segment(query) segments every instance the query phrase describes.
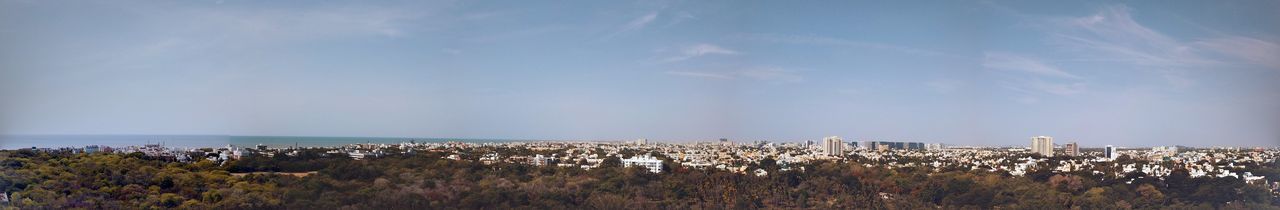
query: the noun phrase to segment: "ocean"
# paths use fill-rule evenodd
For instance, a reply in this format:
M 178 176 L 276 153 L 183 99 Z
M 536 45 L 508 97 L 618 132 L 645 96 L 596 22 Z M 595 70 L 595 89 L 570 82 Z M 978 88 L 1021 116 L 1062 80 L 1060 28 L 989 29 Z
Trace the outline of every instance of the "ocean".
M 295 145 L 305 147 L 321 147 L 338 146 L 359 143 L 388 143 L 415 142 L 424 143 L 453 141 L 475 143 L 527 141 L 536 141 L 534 140 L 484 139 L 443 138 L 374 137 L 324 137 L 302 136 L 241 136 L 219 135 L 0 135 L 0 149 L 46 148 L 82 147 L 90 145 L 98 145 L 114 147 L 139 146 L 146 144 L 161 144 L 166 147 L 185 148 L 202 148 L 223 147 L 230 145 L 241 147 L 250 147 L 261 144 L 273 147 L 286 147 Z

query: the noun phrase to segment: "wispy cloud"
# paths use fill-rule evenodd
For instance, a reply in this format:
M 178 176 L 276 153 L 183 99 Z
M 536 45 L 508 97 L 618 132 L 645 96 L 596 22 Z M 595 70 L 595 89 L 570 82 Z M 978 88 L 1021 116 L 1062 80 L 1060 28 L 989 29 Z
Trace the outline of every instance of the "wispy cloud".
M 1133 19 L 1128 8 L 1124 6 L 1110 6 L 1104 8 L 1094 15 L 1054 20 L 1052 26 L 1051 38 L 1057 44 L 1067 49 L 1089 52 L 1076 54 L 1088 56 L 1084 59 L 1124 62 L 1144 66 L 1171 67 L 1184 67 L 1217 63 L 1196 53 L 1192 46 L 1143 25 Z
M 775 67 L 757 67 L 747 69 L 734 71 L 723 73 L 703 72 L 695 71 L 667 71 L 665 74 L 677 76 L 723 80 L 731 80 L 744 79 L 772 83 L 795 83 L 804 81 L 804 77 L 800 75 L 795 71 L 787 69 Z
M 651 23 L 655 21 L 659 15 L 659 11 L 654 11 L 641 16 L 636 18 L 624 25 L 621 30 L 623 32 L 628 31 L 632 31 L 642 29 L 647 26 Z
M 1216 66 L 1234 62 L 1210 55 L 1218 54 L 1269 68 L 1280 69 L 1280 51 L 1280 46 L 1275 42 L 1243 36 L 1227 35 L 1195 41 L 1182 41 L 1135 21 L 1128 6 L 1109 6 L 1090 16 L 1054 20 L 1052 36 L 1055 42 L 1068 49 L 1079 50 L 1089 52 L 1076 54 L 1092 56 L 1085 58 L 1091 60 L 1124 62 L 1141 66 L 1169 68 L 1186 68 Z
M 689 12 L 684 12 L 682 11 L 669 16 L 669 21 L 662 27 L 668 27 L 685 22 L 686 21 L 697 19 L 698 18 L 691 13 Z
M 376 7 L 364 7 L 360 8 L 323 8 L 300 10 L 266 9 L 258 10 L 222 10 L 201 8 L 183 11 L 172 11 L 190 14 L 189 21 L 200 22 L 204 29 L 219 32 L 214 34 L 244 36 L 233 38 L 246 39 L 292 39 L 327 36 L 378 35 L 395 37 L 407 35 L 405 22 L 426 16 L 426 13 L 396 8 Z
M 837 38 L 812 36 L 790 35 L 766 34 L 747 34 L 734 37 L 740 39 L 758 41 L 781 43 L 794 44 L 819 45 L 823 46 L 842 47 L 860 48 L 884 51 L 888 51 L 914 55 L 933 56 L 951 56 L 947 54 L 935 51 L 895 45 L 871 42 L 865 42 L 849 40 Z
M 716 79 L 728 80 L 729 79 L 734 79 L 734 77 L 729 75 L 712 73 L 703 72 L 681 71 L 667 71 L 666 74 L 678 76 L 691 77 L 703 78 Z
M 1073 95 L 1081 93 L 1085 91 L 1086 87 L 1085 83 L 1081 82 L 1055 83 L 1037 79 L 1032 79 L 1024 82 L 1022 82 L 1035 90 L 1056 95 Z
M 640 30 L 644 28 L 654 22 L 659 16 L 660 11 L 653 11 L 634 19 L 630 21 L 623 25 L 615 31 L 612 32 L 599 39 L 598 41 L 608 40 L 625 33 L 628 32 Z
M 1082 17 L 1060 18 L 1050 20 L 1046 28 L 1053 43 L 1077 56 L 1071 59 L 1098 62 L 1108 62 L 1121 65 L 1128 65 L 1127 68 L 1148 70 L 1156 73 L 1172 87 L 1188 87 L 1198 83 L 1195 79 L 1187 77 L 1187 71 L 1201 69 L 1223 69 L 1230 66 L 1253 65 L 1271 69 L 1280 69 L 1280 47 L 1276 42 L 1243 36 L 1224 34 L 1195 41 L 1180 40 L 1174 37 L 1142 24 L 1135 20 L 1128 7 L 1122 5 L 1103 7 L 1095 14 Z M 1056 94 L 1081 92 L 1083 85 L 1069 86 L 1040 84 L 1039 88 Z M 1051 68 L 1037 67 L 1031 64 L 1025 64 L 1019 69 L 1032 70 L 1048 75 L 1058 75 L 1067 78 L 1075 78 L 1074 76 Z M 992 58 L 989 54 L 987 60 Z
M 1075 75 L 1033 57 L 1001 52 L 985 52 L 982 66 L 987 69 L 1012 73 L 1007 75 L 1014 79 L 1005 87 L 1009 89 L 1030 94 L 1045 93 L 1056 95 L 1073 95 L 1085 91 L 1085 83 L 1079 81 L 1082 77 Z
M 675 62 L 689 59 L 706 55 L 720 54 L 721 55 L 731 55 L 740 54 L 740 52 L 711 44 L 702 43 L 683 47 L 676 55 L 662 59 L 662 62 Z
M 1229 37 L 1217 38 L 1195 42 L 1193 45 L 1207 50 L 1239 58 L 1249 62 L 1270 68 L 1280 70 L 1280 46 L 1276 43 L 1253 38 L 1237 36 L 1231 36 Z
M 932 89 L 936 92 L 944 94 L 954 92 L 962 87 L 964 83 L 958 80 L 950 79 L 936 79 L 925 83 L 925 85 Z
M 997 52 L 985 52 L 982 65 L 984 68 L 1011 71 L 1018 71 L 1045 76 L 1073 79 L 1079 79 L 1080 77 L 1062 70 L 1056 67 L 1046 64 L 1039 60 L 1014 54 Z
M 782 83 L 788 83 L 801 82 L 805 79 L 793 71 L 781 68 L 773 67 L 767 67 L 763 68 L 757 68 L 745 70 L 740 72 L 741 76 L 762 81 L 768 81 Z

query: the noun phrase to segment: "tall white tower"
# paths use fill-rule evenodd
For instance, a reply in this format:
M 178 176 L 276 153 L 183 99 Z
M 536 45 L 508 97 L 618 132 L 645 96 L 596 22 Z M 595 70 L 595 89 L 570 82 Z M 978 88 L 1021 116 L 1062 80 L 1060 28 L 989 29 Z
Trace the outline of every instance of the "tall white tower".
M 1048 136 L 1037 136 L 1032 138 L 1032 143 L 1031 150 L 1033 153 L 1037 153 L 1045 156 L 1052 157 L 1054 153 L 1053 152 L 1053 138 Z
M 843 146 L 844 146 L 841 138 L 837 136 L 831 136 L 823 139 L 823 150 L 827 155 L 832 156 L 840 156 L 844 154 Z

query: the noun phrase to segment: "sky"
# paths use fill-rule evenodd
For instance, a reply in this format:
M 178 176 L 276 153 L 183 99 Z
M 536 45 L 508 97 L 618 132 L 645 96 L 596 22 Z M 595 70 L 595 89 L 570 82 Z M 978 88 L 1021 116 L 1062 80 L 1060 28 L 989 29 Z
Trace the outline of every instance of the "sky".
M 1122 146 L 1280 146 L 1280 12 L 1280 1 L 805 1 L 220 1 L 0 1 L 0 135 L 88 134 L 438 137 L 573 140 L 628 140 L 644 138 L 660 142 L 688 142 L 727 138 L 736 141 L 800 141 L 840 135 L 847 141 L 888 140 L 970 145 L 1029 145 L 1031 136 L 1053 136 L 1056 143 L 1079 142 L 1083 147 Z

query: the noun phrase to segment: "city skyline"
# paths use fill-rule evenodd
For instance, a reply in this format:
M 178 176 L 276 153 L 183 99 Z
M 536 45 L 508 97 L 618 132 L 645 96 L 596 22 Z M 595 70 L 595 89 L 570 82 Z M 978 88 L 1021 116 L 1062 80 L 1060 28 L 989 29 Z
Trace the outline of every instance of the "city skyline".
M 1088 148 L 1166 146 L 1277 146 L 1280 134 L 1280 13 L 1280 1 L 1202 2 L 932 2 L 927 6 L 907 2 L 816 4 L 801 2 L 675 2 L 601 3 L 363 2 L 358 5 L 343 3 L 209 1 L 205 2 L 104 2 L 0 1 L 0 82 L 0 135 L 55 134 L 336 136 L 610 140 L 648 139 L 654 142 L 682 143 L 720 139 L 800 141 L 840 135 L 847 141 L 906 141 L 984 146 L 1028 145 L 1027 137 L 1050 136 Z

